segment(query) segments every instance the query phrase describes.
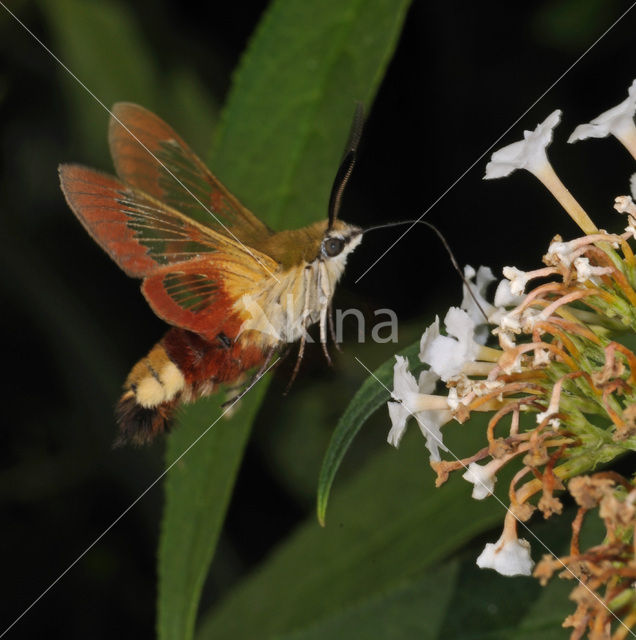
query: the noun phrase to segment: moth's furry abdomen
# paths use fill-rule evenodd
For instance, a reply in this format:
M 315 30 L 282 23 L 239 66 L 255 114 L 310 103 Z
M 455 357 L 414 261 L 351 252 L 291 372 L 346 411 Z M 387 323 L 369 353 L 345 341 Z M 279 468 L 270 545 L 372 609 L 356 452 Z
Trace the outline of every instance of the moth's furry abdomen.
M 266 357 L 260 347 L 250 344 L 245 336 L 237 341 L 230 332 L 230 327 L 219 333 L 216 340 L 212 342 L 195 333 L 174 326 L 132 369 L 124 386 L 124 392 L 116 407 L 116 417 L 120 432 L 115 445 L 130 443 L 140 445 L 150 443 L 156 436 L 168 431 L 176 408 L 183 403 L 188 403 L 214 392 L 220 384 L 237 383 L 247 371 L 261 365 Z
M 116 406 L 115 414 L 119 429 L 119 434 L 113 445 L 120 446 L 125 444 L 144 445 L 150 443 L 157 435 L 168 431 L 177 402 L 163 403 L 153 407 L 144 407 L 138 403 L 133 392 L 128 392 L 123 394 Z

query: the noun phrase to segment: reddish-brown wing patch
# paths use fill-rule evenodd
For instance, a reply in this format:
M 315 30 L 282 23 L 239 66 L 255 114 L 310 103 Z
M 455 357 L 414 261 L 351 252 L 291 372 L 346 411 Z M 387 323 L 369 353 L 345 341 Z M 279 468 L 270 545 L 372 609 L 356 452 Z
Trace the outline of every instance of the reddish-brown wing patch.
M 77 165 L 61 165 L 59 171 L 61 188 L 71 209 L 91 236 L 117 263 L 129 276 L 141 277 L 153 271 L 158 262 L 150 256 L 147 248 L 139 242 L 138 232 L 128 224 L 130 216 L 121 200 L 127 197 L 125 186 L 112 177 Z M 147 204 L 141 199 L 140 206 Z
M 61 186 L 70 207 L 90 234 L 131 277 L 142 277 L 154 271 L 155 267 L 190 260 L 219 250 L 236 256 L 238 260 L 246 259 L 256 263 L 256 269 L 268 275 L 278 266 L 273 260 L 254 250 L 188 218 L 180 212 L 169 207 L 136 188 L 126 185 L 115 178 L 78 165 L 62 165 L 59 170 Z
M 154 271 L 158 266 L 180 262 L 199 257 L 203 253 L 212 252 L 227 244 L 227 240 L 210 230 L 197 224 L 140 191 L 125 185 L 111 176 L 78 165 L 62 165 L 59 171 L 62 190 L 70 207 L 88 232 L 129 276 L 142 277 Z
M 61 185 L 69 205 L 89 233 L 128 275 L 145 279 L 141 289 L 154 311 L 168 323 L 191 330 L 213 341 L 225 322 L 240 323 L 240 319 L 232 310 L 233 303 L 265 278 L 270 278 L 280 266 L 266 255 L 220 234 L 188 218 L 137 189 L 128 186 L 114 178 L 80 166 L 65 165 L 60 168 Z
M 223 234 L 252 246 L 273 233 L 234 197 L 207 168 L 176 132 L 157 116 L 140 106 L 130 103 L 118 103 L 113 106 L 109 129 L 109 141 L 111 153 L 117 174 L 125 182 L 143 191 L 189 217 Z
M 145 279 L 142 285 L 142 292 L 155 313 L 169 323 L 197 333 L 213 342 L 226 325 L 240 326 L 242 319 L 231 307 L 243 291 L 232 288 L 231 280 L 224 271 L 222 260 L 217 266 L 217 260 L 201 259 L 159 269 L 151 276 Z M 246 289 L 252 288 L 254 282 L 248 282 Z

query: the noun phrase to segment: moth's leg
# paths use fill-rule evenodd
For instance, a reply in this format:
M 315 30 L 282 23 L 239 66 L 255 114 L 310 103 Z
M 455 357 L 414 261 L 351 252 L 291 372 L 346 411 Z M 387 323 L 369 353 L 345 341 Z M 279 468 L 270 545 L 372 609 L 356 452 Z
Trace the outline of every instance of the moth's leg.
M 322 349 L 328 364 L 331 366 L 333 365 L 327 346 L 327 324 L 328 306 L 326 305 L 321 308 L 320 315 L 320 338 Z
M 319 264 L 317 290 L 318 288 L 318 296 L 320 304 L 320 318 L 319 322 L 320 332 L 320 340 L 323 352 L 329 365 L 332 366 L 332 361 L 327 348 L 327 319 L 331 298 L 331 290 L 325 263 L 321 260 Z
M 307 327 L 305 321 L 304 326 L 304 330 L 301 336 L 300 340 L 298 353 L 296 361 L 290 380 L 285 389 L 283 395 L 287 395 L 292 385 L 296 378 L 299 371 L 300 365 L 304 356 L 304 353 L 306 341 L 306 331 Z
M 289 382 L 283 394 L 283 395 L 287 395 L 299 371 L 300 365 L 303 359 L 306 341 L 306 336 L 307 326 L 309 319 L 309 301 L 310 297 L 309 278 L 311 266 L 307 265 L 304 270 L 303 274 L 304 296 L 303 310 L 302 313 L 301 320 L 303 324 L 303 330 L 301 335 L 297 359 Z
M 329 330 L 332 340 L 335 346 L 338 351 L 342 351 L 342 350 L 337 340 L 334 324 L 333 315 L 333 298 L 331 301 L 330 299 L 327 315 Z
M 253 387 L 269 368 L 273 357 L 277 349 L 277 344 L 268 348 L 263 364 L 259 367 L 258 371 L 247 381 L 242 384 L 232 387 L 227 390 L 232 391 L 240 388 L 242 390 L 236 395 L 230 398 L 221 404 L 222 408 L 237 402 Z

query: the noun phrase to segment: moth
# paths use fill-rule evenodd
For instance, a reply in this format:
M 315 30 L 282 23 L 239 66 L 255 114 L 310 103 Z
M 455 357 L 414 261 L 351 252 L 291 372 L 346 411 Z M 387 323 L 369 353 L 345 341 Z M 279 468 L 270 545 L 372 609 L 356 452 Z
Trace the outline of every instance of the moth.
M 328 314 L 335 287 L 343 273 L 347 258 L 362 240 L 362 229 L 337 219 L 343 191 L 353 168 L 361 130 L 362 112 L 359 106 L 347 147 L 332 188 L 327 219 L 296 230 L 273 231 L 243 206 L 218 180 L 173 129 L 146 108 L 130 103 L 114 104 L 109 125 L 109 146 L 117 177 L 73 163 L 59 166 L 60 184 L 67 203 L 86 230 L 127 275 L 141 280 L 141 291 L 155 314 L 171 326 L 165 335 L 130 371 L 116 409 L 120 442 L 146 443 L 166 429 L 177 406 L 213 392 L 221 385 L 236 382 L 251 370 L 265 371 L 273 356 L 287 345 L 300 340 L 298 365 L 302 356 L 308 326 L 319 322 L 321 344 L 326 352 Z

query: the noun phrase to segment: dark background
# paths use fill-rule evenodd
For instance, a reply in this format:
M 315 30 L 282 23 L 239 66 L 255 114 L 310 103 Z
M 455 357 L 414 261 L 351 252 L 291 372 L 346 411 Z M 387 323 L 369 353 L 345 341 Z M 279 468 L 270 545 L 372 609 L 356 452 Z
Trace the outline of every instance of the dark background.
M 1 632 L 155 479 L 162 467 L 162 443 L 143 450 L 111 450 L 114 428 L 112 407 L 129 368 L 162 335 L 163 327 L 146 306 L 135 282 L 128 280 L 90 240 L 64 204 L 57 182 L 56 164 L 71 160 L 111 169 L 105 151 L 106 113 L 100 123 L 103 148 L 81 141 L 59 65 L 0 8 L 0 221 L 1 315 L 4 359 L 3 406 L 0 453 L 1 549 L 4 587 L 0 607 Z M 408 16 L 401 41 L 369 117 L 357 167 L 345 199 L 342 218 L 361 225 L 416 217 L 438 199 L 630 5 L 614 0 L 544 2 L 415 2 Z M 257 420 L 204 599 L 205 606 L 215 602 L 313 509 L 316 475 L 331 428 L 364 377 L 348 345 L 332 371 L 313 348 L 289 397 L 282 399 L 290 366 L 281 367 Z M 157 486 L 45 595 L 6 637 L 88 637 L 152 637 L 155 593 L 155 559 L 162 495 Z M 634 76 L 633 37 L 636 15 L 629 15 L 532 108 L 495 149 L 520 138 L 522 128 L 532 129 L 557 107 L 565 111 L 549 154 L 558 173 L 600 228 L 618 229 L 621 223 L 611 211 L 614 196 L 627 192 L 633 161 L 616 142 L 590 140 L 571 146 L 564 143 L 574 127 L 623 100 Z M 538 264 L 553 234 L 576 235 L 575 226 L 535 179 L 521 171 L 506 180 L 482 182 L 487 154 L 426 216 L 443 231 L 461 263 L 490 265 L 497 274 L 506 263 L 526 269 Z M 358 306 L 369 315 L 381 306 L 395 309 L 401 321 L 400 347 L 407 345 L 431 318 L 459 300 L 459 281 L 437 239 L 423 227 L 413 230 L 357 284 L 355 280 L 402 231 L 392 230 L 370 235 L 352 257 L 337 297 L 338 307 Z M 189 68 L 215 102 L 221 105 L 230 85 L 232 71 L 267 3 L 207 3 L 204 13 L 199 2 L 145 1 L 127 4 L 130 15 L 162 66 Z M 37 2 L 22 0 L 11 8 L 55 52 L 57 46 L 48 15 Z M 384 441 L 389 424 L 382 414 L 353 453 L 353 460 Z M 296 409 L 311 400 L 322 407 L 318 424 L 303 434 Z M 386 359 L 398 346 L 364 352 L 373 367 Z M 203 154 L 214 138 L 209 131 L 191 144 Z

